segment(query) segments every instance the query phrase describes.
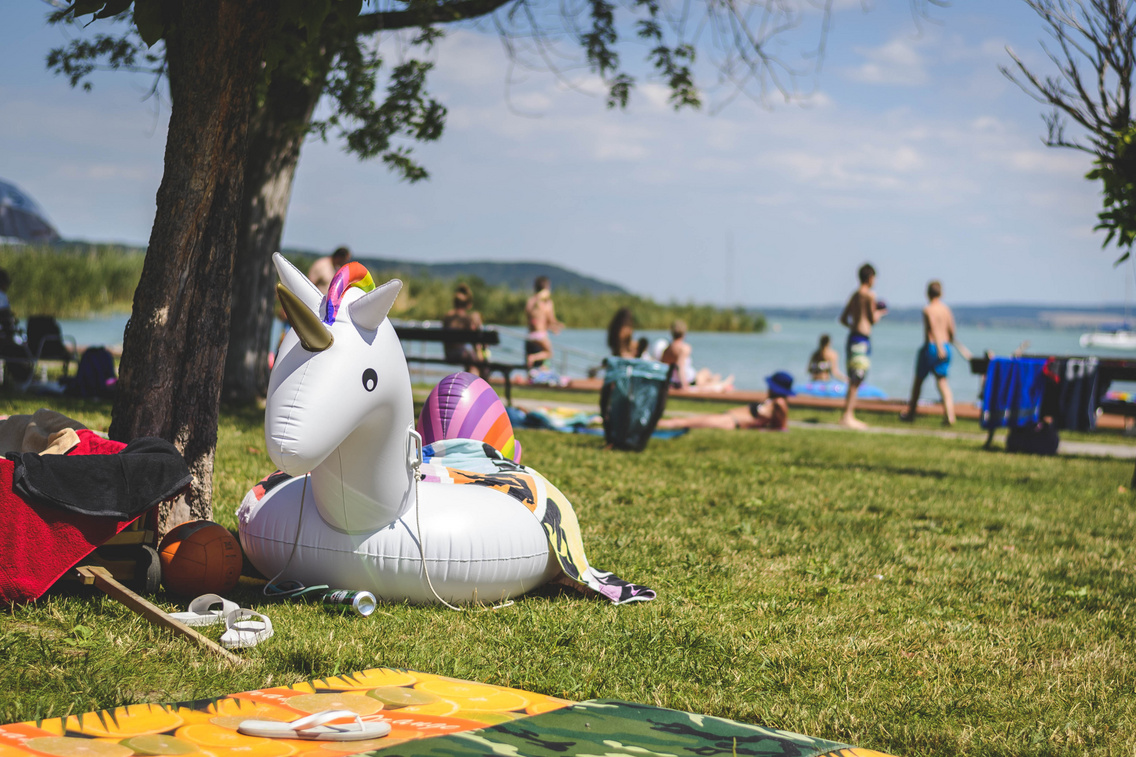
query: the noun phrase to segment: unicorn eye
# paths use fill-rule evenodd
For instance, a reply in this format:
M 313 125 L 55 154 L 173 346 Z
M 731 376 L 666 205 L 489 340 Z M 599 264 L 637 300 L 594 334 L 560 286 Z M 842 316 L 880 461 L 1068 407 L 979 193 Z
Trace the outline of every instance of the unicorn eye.
M 378 381 L 376 370 L 368 368 L 362 375 L 362 382 L 365 389 L 369 392 L 373 391 L 376 388 Z

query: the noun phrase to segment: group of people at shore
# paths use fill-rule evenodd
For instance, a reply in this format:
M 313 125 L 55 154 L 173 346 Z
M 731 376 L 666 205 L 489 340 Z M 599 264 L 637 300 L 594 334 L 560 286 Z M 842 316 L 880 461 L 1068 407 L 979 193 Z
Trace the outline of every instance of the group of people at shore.
M 848 385 L 839 424 L 852 429 L 864 429 L 867 425 L 855 416 L 858 393 L 870 369 L 872 327 L 889 312 L 886 304 L 874 293 L 876 270 L 867 262 L 858 269 L 859 285 L 849 298 L 838 319 L 848 331 L 845 347 L 846 376 L 828 333 L 821 336 L 818 346 L 809 358 L 808 373 L 814 381 L 840 380 Z M 651 358 L 673 366 L 671 374 L 672 387 L 721 392 L 733 390 L 733 375 L 724 378 L 706 368 L 695 369 L 692 346 L 686 341 L 687 323 L 677 318 L 671 325 L 671 340 L 652 349 L 646 336 L 635 340 L 633 311 L 626 307 L 618 309 L 608 325 L 607 343 L 612 356 L 624 358 Z M 923 384 L 928 376 L 934 376 L 942 401 L 945 424 L 955 423 L 953 396 L 947 380 L 953 349 L 969 361 L 971 353 L 957 341 L 953 314 L 942 298 L 942 284 L 935 279 L 927 287 L 928 304 L 922 310 L 924 341 L 917 353 L 913 385 L 907 409 L 899 417 L 905 421 L 914 421 Z M 794 396 L 792 376 L 783 370 L 766 377 L 768 399 L 721 413 L 662 420 L 660 428 L 786 428 L 788 419 L 788 397 Z M 549 278 L 541 275 L 534 280 L 534 291 L 524 304 L 528 330 L 524 345 L 526 367 L 536 371 L 554 355 L 550 334 L 558 333 L 565 325 L 557 318 Z M 444 328 L 476 330 L 483 328 L 482 316 L 473 307 L 473 292 L 467 284 L 459 283 L 454 290 L 451 309 L 441 317 Z M 329 256 L 318 259 L 309 270 L 309 277 L 324 294 L 336 270 L 351 259 L 350 249 L 341 246 Z M 482 344 L 445 343 L 445 358 L 475 372 L 489 357 Z
M 952 347 L 969 361 L 971 354 L 956 338 L 956 328 L 952 311 L 942 300 L 942 284 L 934 279 L 927 286 L 928 305 L 922 311 L 924 341 L 917 352 L 914 382 L 907 410 L 900 414 L 900 419 L 914 421 L 923 384 L 929 375 L 934 375 L 942 400 L 945 424 L 953 425 L 956 421 L 952 393 L 947 379 L 952 356 Z M 839 318 L 840 323 L 849 329 L 846 345 L 847 389 L 840 423 L 848 428 L 864 429 L 867 425 L 855 417 L 854 413 L 858 391 L 867 375 L 870 366 L 872 326 L 888 312 L 886 304 L 877 297 L 873 288 L 876 276 L 875 268 L 866 262 L 858 271 L 859 287 L 853 292 Z M 828 348 L 824 336 L 814 357 L 818 368 L 835 366 L 835 351 Z M 814 367 L 811 359 L 810 370 Z

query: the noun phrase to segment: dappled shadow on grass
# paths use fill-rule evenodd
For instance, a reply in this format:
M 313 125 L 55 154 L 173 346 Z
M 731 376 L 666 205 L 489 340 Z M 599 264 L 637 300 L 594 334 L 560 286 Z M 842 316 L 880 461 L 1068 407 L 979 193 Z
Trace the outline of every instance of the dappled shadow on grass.
M 839 463 L 803 460 L 795 460 L 794 465 L 798 467 L 819 470 L 851 472 L 877 473 L 937 480 L 941 480 L 957 476 L 946 471 L 908 467 L 903 467 L 858 463 Z

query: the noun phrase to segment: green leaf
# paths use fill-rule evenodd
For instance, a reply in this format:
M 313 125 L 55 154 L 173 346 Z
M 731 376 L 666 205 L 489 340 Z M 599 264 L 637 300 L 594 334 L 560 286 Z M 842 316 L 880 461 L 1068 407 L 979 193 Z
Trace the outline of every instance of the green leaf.
M 156 0 L 137 0 L 134 13 L 134 21 L 139 34 L 146 45 L 151 48 L 164 36 L 165 28 L 163 23 L 160 3 Z

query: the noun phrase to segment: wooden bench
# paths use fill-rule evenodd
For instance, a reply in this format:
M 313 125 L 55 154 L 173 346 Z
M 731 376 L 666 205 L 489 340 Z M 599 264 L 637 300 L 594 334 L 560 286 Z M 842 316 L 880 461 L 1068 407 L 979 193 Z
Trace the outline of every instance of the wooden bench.
M 447 343 L 466 344 L 477 346 L 495 346 L 500 344 L 500 333 L 494 329 L 458 329 L 441 327 L 396 325 L 395 330 L 401 342 L 411 341 L 443 344 Z M 483 377 L 487 379 L 494 373 L 500 373 L 503 377 L 506 404 L 511 405 L 511 373 L 515 370 L 528 370 L 525 364 L 511 364 L 487 360 L 485 361 L 473 361 L 469 365 L 478 369 Z M 454 361 L 444 357 L 429 357 L 406 354 L 406 361 L 416 363 L 458 366 L 465 370 L 467 364 L 463 361 Z

